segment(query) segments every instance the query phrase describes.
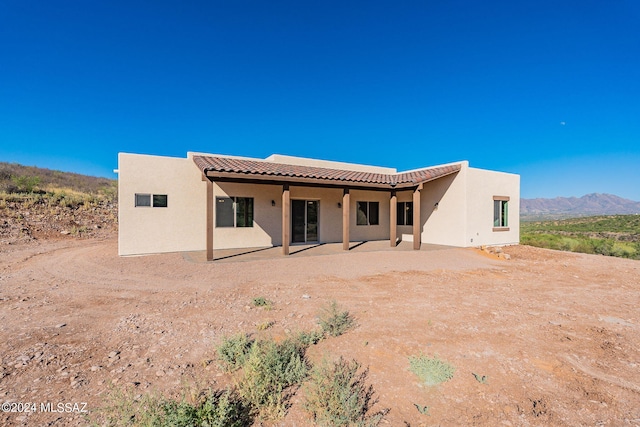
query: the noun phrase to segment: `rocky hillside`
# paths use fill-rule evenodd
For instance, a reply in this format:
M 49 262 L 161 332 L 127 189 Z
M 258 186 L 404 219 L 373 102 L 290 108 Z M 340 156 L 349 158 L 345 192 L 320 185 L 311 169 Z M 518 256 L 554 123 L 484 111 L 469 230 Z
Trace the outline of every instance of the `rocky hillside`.
M 521 199 L 521 217 L 524 219 L 550 219 L 600 215 L 633 214 L 640 214 L 640 203 L 609 194 L 592 193 L 579 198 L 575 197 L 559 197 L 551 199 L 538 198 L 534 199 Z
M 33 241 L 39 239 L 105 237 L 117 234 L 117 185 L 115 180 L 14 164 L 0 163 L 0 251 L 2 245 Z

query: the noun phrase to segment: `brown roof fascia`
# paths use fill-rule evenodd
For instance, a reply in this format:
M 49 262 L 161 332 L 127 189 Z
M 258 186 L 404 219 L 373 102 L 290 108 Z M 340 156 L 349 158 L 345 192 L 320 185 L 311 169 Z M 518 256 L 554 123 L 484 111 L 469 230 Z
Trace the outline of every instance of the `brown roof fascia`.
M 206 171 L 205 173 L 208 178 L 218 182 L 229 182 L 258 184 L 277 185 L 289 184 L 295 186 L 319 187 L 330 188 L 345 188 L 366 190 L 379 191 L 388 191 L 393 188 L 387 184 L 378 184 L 362 182 L 331 180 L 326 180 L 307 178 L 267 175 L 249 174 L 226 172 Z
M 304 186 L 339 188 L 357 188 L 373 190 L 379 190 L 410 189 L 427 182 L 456 173 L 462 168 L 460 164 L 427 168 L 395 174 L 382 174 L 292 165 L 269 163 L 251 160 L 241 160 L 202 156 L 194 156 L 194 161 L 208 178 L 228 182 L 245 182 L 280 185 L 286 183 Z M 310 177 L 299 176 L 306 173 L 310 175 L 317 175 Z M 435 169 L 435 176 L 425 177 L 434 174 Z

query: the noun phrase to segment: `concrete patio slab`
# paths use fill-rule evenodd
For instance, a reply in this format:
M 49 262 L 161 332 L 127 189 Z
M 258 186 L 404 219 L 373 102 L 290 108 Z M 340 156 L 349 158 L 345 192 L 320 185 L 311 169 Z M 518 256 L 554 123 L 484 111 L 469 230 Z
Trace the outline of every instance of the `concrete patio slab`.
M 391 247 L 389 240 L 381 240 L 379 241 L 372 241 L 350 242 L 350 246 L 348 251 L 344 251 L 341 243 L 300 244 L 290 246 L 290 255 L 286 256 L 282 254 L 282 250 L 281 246 L 269 247 L 214 250 L 214 260 L 210 262 L 243 262 L 261 260 L 307 257 L 313 256 L 334 255 L 344 253 L 373 252 L 391 252 L 414 251 L 412 242 L 401 242 L 395 247 Z M 206 263 L 206 251 L 192 251 L 183 253 L 184 259 L 191 262 L 202 263 Z M 434 251 L 454 248 L 449 246 L 426 244 L 421 245 L 420 251 Z

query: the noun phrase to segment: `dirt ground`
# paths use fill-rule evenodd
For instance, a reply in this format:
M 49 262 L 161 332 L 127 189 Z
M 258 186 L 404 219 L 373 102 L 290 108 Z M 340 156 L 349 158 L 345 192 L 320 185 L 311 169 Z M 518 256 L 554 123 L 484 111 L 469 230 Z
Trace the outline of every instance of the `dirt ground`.
M 341 355 L 356 359 L 371 370 L 368 379 L 379 399 L 376 409 L 391 409 L 382 425 L 399 426 L 469 425 L 488 426 L 640 426 L 640 262 L 598 256 L 564 253 L 522 246 L 505 248 L 510 261 L 473 249 L 448 249 L 439 251 L 346 253 L 302 258 L 280 258 L 245 262 L 197 263 L 179 254 L 119 258 L 116 238 L 85 239 L 69 238 L 0 246 L 0 402 L 36 402 L 37 412 L 27 413 L 0 412 L 0 425 L 87 425 L 87 418 L 75 410 L 85 409 L 93 416 L 113 386 L 133 389 L 138 394 L 157 392 L 178 396 L 185 386 L 223 388 L 231 379 L 216 367 L 214 346 L 223 336 L 242 331 L 281 338 L 295 331 L 315 328 L 318 310 L 333 298 L 355 316 L 358 326 L 341 337 L 326 339 L 308 351 L 312 362 Z M 453 379 L 435 387 L 425 387 L 409 369 L 408 357 L 422 353 L 446 360 L 457 368 Z M 302 408 L 303 392 L 296 395 L 286 418 L 272 425 L 293 426 L 312 425 Z M 67 412 L 42 412 L 40 403 L 83 404 Z M 251 307 L 251 299 L 262 296 L 274 302 L 273 310 Z M 257 325 L 275 321 L 272 328 L 259 332 Z M 429 416 L 420 413 L 414 404 L 429 406 Z M 475 379 L 474 373 L 488 378 L 484 385 Z

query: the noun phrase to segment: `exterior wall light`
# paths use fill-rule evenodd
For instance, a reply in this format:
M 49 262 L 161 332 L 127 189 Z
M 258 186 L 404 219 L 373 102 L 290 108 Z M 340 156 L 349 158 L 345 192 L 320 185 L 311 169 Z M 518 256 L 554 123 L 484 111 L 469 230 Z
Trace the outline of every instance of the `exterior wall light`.
M 274 208 L 276 205 L 276 204 L 275 200 L 271 200 L 271 204 Z
M 338 208 L 342 208 L 342 204 L 339 202 L 338 201 L 337 206 Z

